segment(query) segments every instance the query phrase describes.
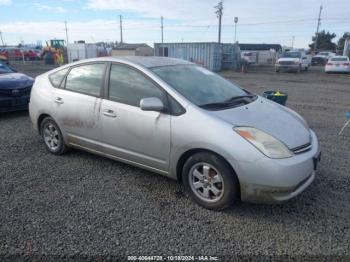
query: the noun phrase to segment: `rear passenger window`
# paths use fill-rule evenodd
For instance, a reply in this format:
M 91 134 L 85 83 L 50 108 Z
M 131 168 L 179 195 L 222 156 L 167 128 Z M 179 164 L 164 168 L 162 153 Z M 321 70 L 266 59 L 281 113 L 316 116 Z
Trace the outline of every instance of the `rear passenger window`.
M 74 67 L 72 68 L 67 77 L 66 82 L 65 88 L 68 90 L 75 91 L 77 92 L 95 96 L 99 96 L 100 92 L 104 79 L 105 63 L 97 63 L 95 64 L 90 64 Z
M 62 81 L 66 75 L 69 69 L 70 68 L 66 68 L 56 72 L 49 75 L 49 79 L 54 87 L 59 88 L 62 82 Z
M 114 64 L 111 68 L 110 76 L 109 91 L 109 99 L 122 103 L 134 106 L 139 107 L 141 99 L 146 98 L 152 97 L 156 97 L 162 100 L 165 105 L 166 103 L 166 99 L 164 93 L 156 84 L 141 73 L 131 68 L 126 66 L 118 65 Z

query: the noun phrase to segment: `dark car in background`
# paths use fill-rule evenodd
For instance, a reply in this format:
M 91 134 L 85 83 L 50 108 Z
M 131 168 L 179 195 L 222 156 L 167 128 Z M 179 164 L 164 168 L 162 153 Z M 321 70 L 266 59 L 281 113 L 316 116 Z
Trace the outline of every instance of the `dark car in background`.
M 17 71 L 5 64 L 0 62 L 0 112 L 5 112 L 21 110 L 27 110 L 30 97 L 31 88 L 34 82 L 33 78 L 21 73 L 15 72 Z

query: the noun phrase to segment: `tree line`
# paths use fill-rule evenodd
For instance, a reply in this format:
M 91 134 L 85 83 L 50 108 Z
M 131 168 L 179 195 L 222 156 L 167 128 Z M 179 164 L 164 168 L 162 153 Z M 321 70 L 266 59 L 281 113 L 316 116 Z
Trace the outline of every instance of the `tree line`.
M 336 37 L 336 33 L 331 33 L 327 31 L 327 33 L 324 29 L 323 31 L 319 32 L 317 37 L 317 35 L 313 36 L 312 39 L 313 43 L 309 44 L 311 51 L 315 51 L 315 42 L 317 38 L 317 50 L 317 51 L 324 50 L 337 52 L 342 53 L 344 49 L 344 45 L 346 38 L 350 38 L 350 32 L 345 32 L 341 38 L 340 38 L 336 44 L 332 40 Z

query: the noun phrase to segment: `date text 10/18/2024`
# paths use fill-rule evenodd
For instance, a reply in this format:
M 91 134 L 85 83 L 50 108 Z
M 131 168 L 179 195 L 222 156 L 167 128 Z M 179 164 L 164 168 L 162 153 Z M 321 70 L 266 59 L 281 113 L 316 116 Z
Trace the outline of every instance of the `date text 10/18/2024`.
M 128 261 L 218 261 L 218 257 L 214 256 L 207 256 L 203 255 L 205 256 L 128 256 Z

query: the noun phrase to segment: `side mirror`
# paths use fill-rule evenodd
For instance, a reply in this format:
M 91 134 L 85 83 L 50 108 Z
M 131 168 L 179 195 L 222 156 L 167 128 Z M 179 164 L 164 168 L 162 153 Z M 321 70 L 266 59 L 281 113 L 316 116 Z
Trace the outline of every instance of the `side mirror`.
M 148 97 L 150 98 L 145 98 L 141 99 L 140 104 L 140 106 L 141 110 L 146 111 L 155 111 L 160 112 L 164 110 L 164 105 L 162 101 L 159 98 L 155 97 Z

